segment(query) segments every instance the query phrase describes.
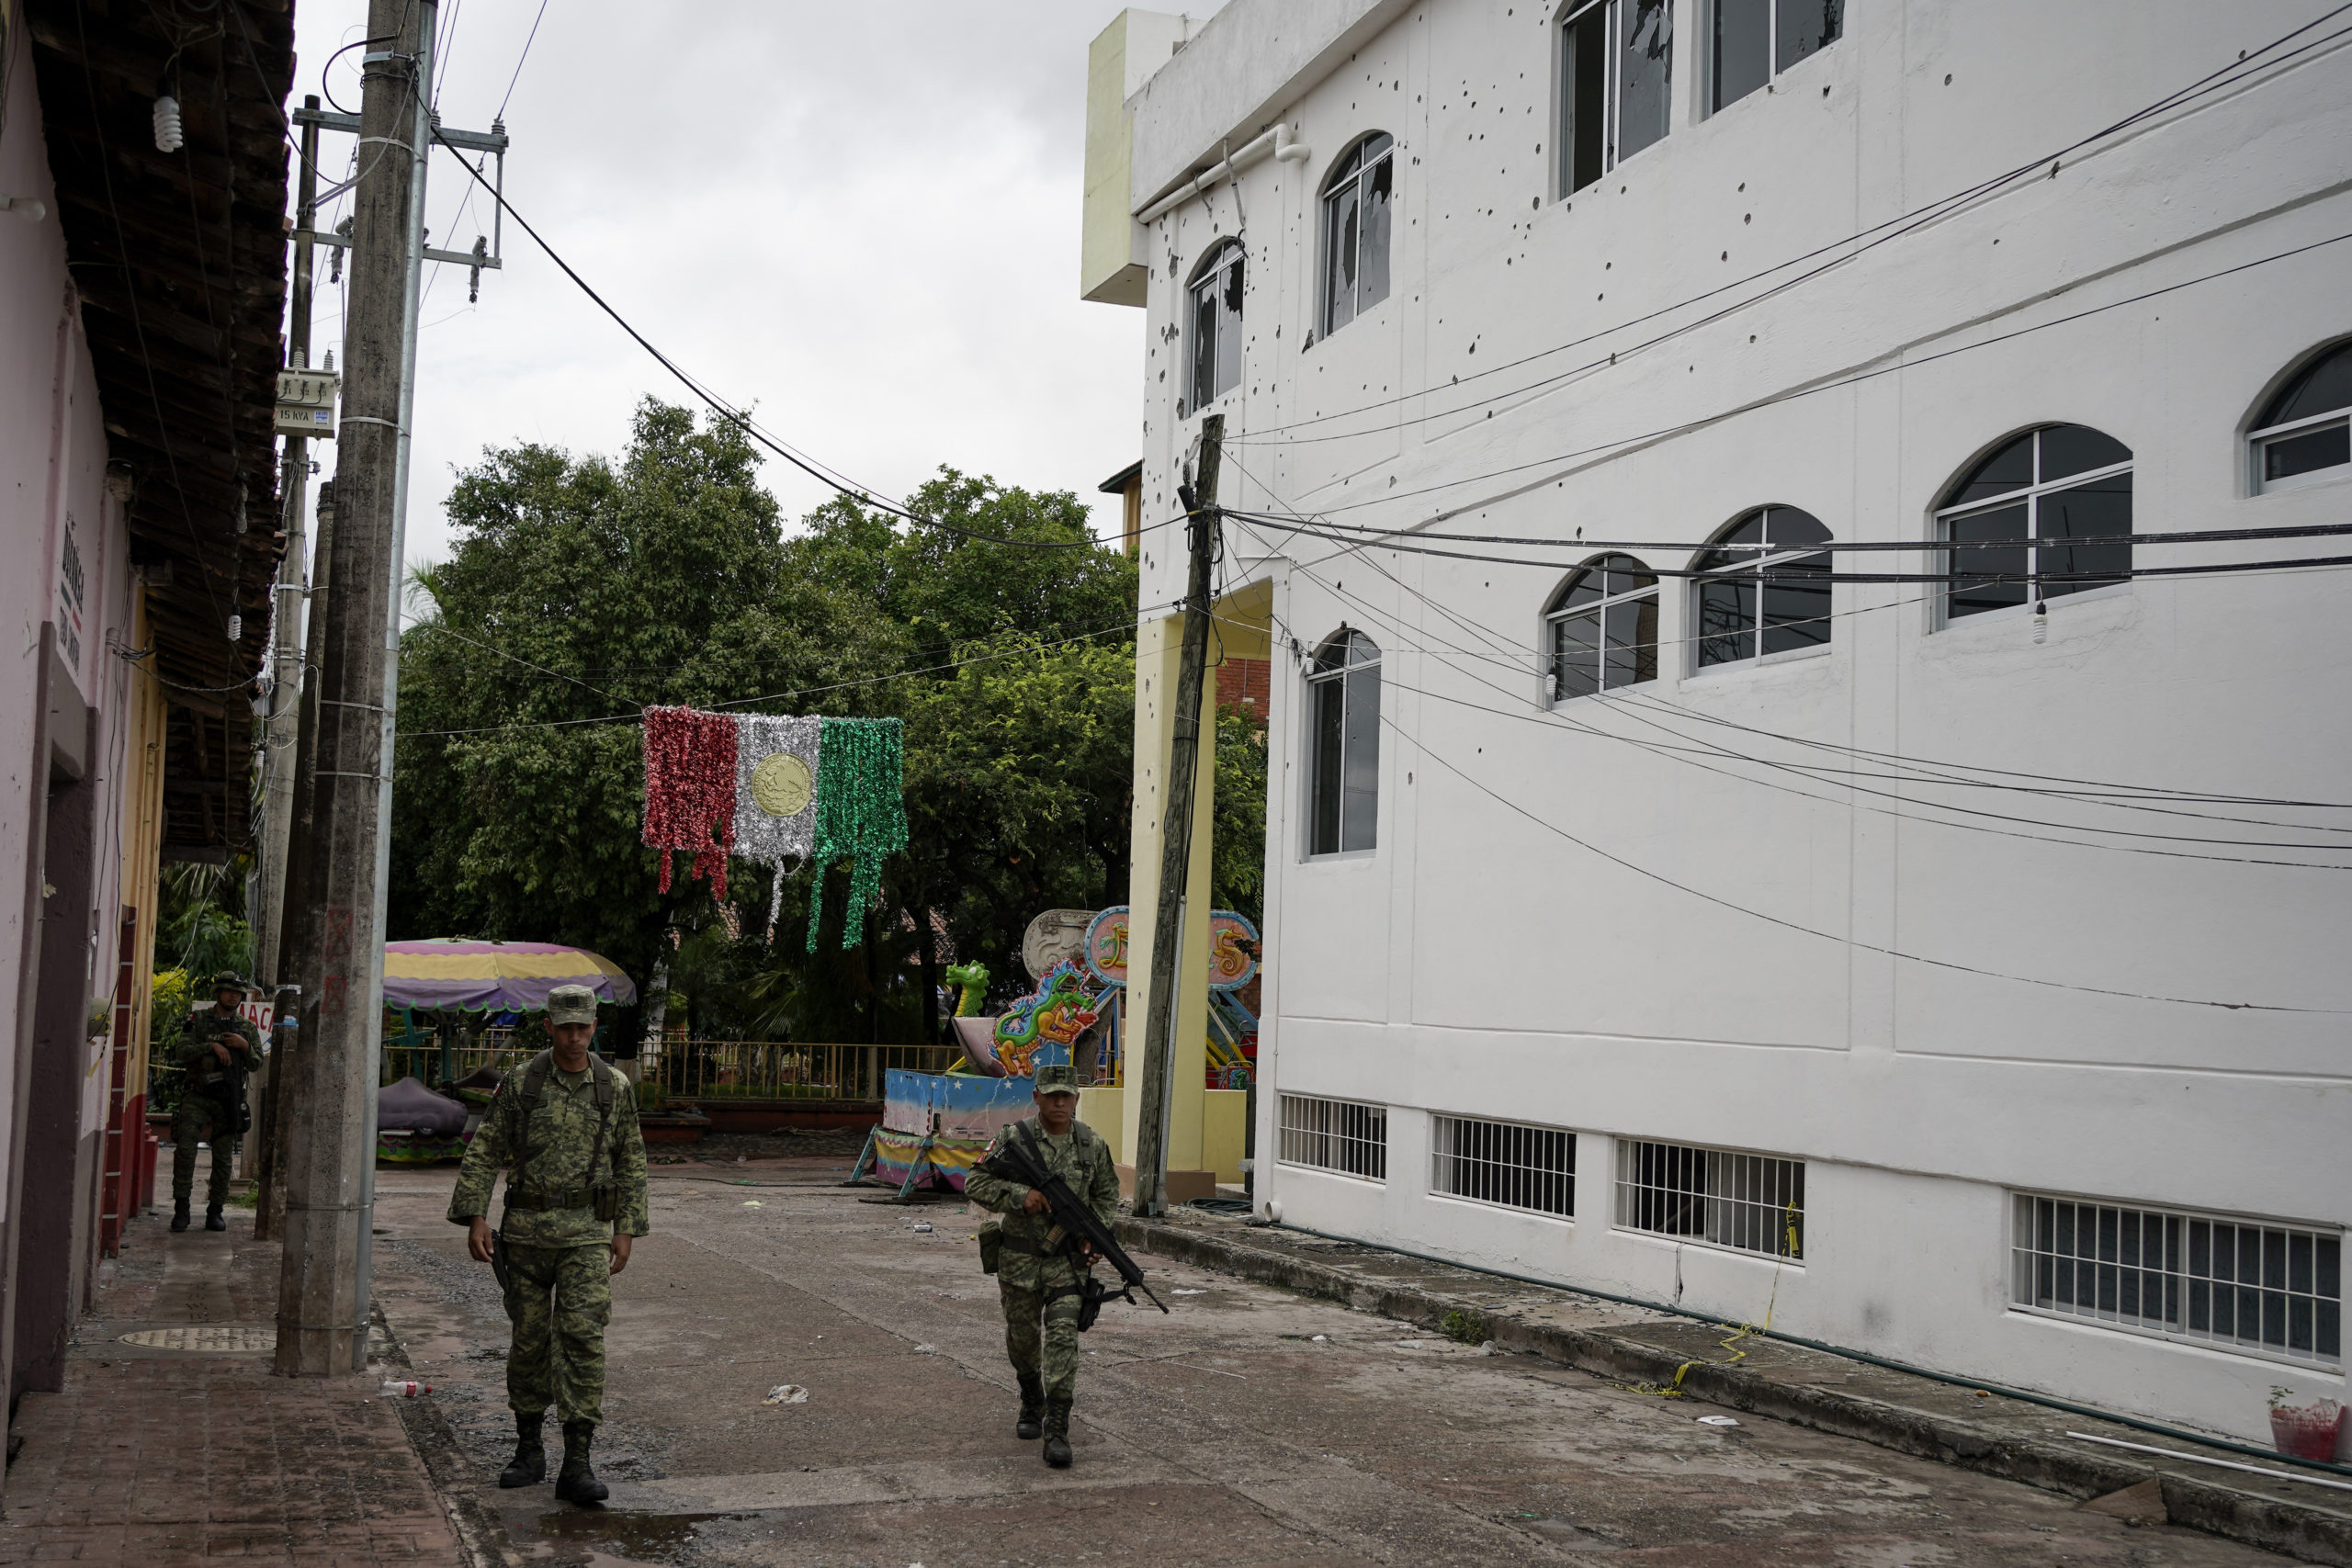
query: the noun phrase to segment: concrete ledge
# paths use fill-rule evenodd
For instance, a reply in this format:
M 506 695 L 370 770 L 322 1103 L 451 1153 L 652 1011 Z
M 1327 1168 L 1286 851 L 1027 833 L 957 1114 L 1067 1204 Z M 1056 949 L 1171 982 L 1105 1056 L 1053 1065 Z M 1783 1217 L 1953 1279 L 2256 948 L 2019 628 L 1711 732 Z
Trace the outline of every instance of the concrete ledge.
M 1992 1398 L 1981 1405 L 1993 1418 L 1972 1419 L 1937 1407 L 1968 1396 L 1928 1379 L 1870 1368 L 1868 1394 L 1780 1377 L 1859 1365 L 1775 1341 L 1746 1341 L 1771 1359 L 1757 1366 L 1721 1364 L 1725 1330 L 1627 1310 L 1624 1323 L 1590 1326 L 1532 1320 L 1531 1308 L 1589 1303 L 1571 1290 L 1523 1285 L 1349 1243 L 1346 1255 L 1371 1267 L 1347 1267 L 1300 1254 L 1284 1240 L 1238 1224 L 1120 1217 L 1116 1233 L 1126 1247 L 1445 1332 L 1473 1320 L 1496 1345 L 1624 1382 L 1668 1384 L 1686 1365 L 1680 1387 L 1691 1397 L 2083 1499 L 2098 1498 L 2156 1478 L 2170 1522 L 2318 1564 L 2352 1565 L 2352 1492 L 2342 1506 L 2290 1495 L 2299 1483 L 2244 1476 L 2244 1486 L 2216 1480 L 2228 1472 L 2048 1438 L 2022 1427 L 2047 1427 L 2049 1413 L 2018 1401 Z M 2062 1425 L 2132 1440 L 2167 1443 L 2136 1430 L 2064 1415 Z

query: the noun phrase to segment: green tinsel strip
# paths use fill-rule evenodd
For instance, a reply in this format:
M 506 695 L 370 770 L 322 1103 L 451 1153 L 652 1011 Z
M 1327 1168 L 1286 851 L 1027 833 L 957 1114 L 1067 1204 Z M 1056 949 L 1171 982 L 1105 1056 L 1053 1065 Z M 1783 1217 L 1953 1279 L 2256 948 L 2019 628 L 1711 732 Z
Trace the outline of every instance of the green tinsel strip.
M 816 952 L 826 870 L 840 858 L 854 857 L 842 944 L 843 951 L 857 946 L 864 914 L 878 893 L 883 858 L 907 846 L 908 828 L 903 797 L 902 723 L 898 719 L 826 719 L 821 728 L 814 841 L 810 860 L 814 872 L 806 951 Z

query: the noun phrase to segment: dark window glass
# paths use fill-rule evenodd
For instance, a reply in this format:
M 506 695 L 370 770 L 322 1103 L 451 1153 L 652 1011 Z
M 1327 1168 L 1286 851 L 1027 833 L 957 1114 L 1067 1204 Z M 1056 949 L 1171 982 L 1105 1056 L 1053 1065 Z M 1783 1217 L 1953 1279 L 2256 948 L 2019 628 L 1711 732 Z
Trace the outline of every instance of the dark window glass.
M 1375 848 L 1378 775 L 1381 676 L 1377 664 L 1353 668 L 1343 679 L 1348 694 L 1340 843 L 1341 851 L 1359 851 Z
M 1596 614 L 1564 616 L 1554 623 L 1554 667 L 1555 700 L 1588 695 L 1600 689 L 1599 649 L 1600 618 Z
M 1394 160 L 1392 137 L 1375 132 L 1349 152 L 1326 186 L 1324 199 L 1324 240 L 1327 254 L 1323 312 L 1326 333 L 1336 330 L 1387 296 L 1390 273 L 1388 249 L 1392 222 Z
M 1606 169 L 1605 146 L 1607 59 L 1606 33 L 1608 6 L 1595 4 L 1562 27 L 1562 153 L 1563 196 L 1570 194 L 1599 179 Z
M 1375 843 L 1380 711 L 1379 649 L 1360 632 L 1342 631 L 1317 649 L 1309 685 L 1312 705 L 1314 770 L 1309 852 L 1317 855 L 1374 848 Z
M 1193 412 L 1237 384 L 1240 375 L 1243 260 L 1239 246 L 1227 243 L 1196 276 L 1193 288 L 1191 406 Z
M 1762 607 L 1762 652 L 1767 655 L 1824 645 L 1831 639 L 1831 588 L 1828 579 L 1832 559 L 1826 553 L 1798 558 L 1775 559 L 1768 568 Z
M 1217 349 L 1216 391 L 1220 394 L 1238 384 L 1240 378 L 1242 306 L 1244 287 L 1244 260 L 1237 249 L 1224 271 L 1223 285 L 1219 291 L 1219 327 Z
M 1702 581 L 1698 597 L 1699 666 L 1702 668 L 1752 658 L 1755 653 L 1753 632 L 1756 622 L 1757 579 L 1744 574 Z
M 1837 40 L 1841 36 L 1845 0 L 1777 0 L 1776 70 L 1784 70 Z
M 1657 679 L 1658 604 L 1656 575 L 1630 557 L 1610 556 L 1580 570 L 1556 598 L 1553 614 L 1551 651 L 1554 701 L 1557 701 Z
M 2018 437 L 1980 463 L 1948 498 L 1947 505 L 1963 505 L 1975 501 L 2029 488 L 2034 481 L 2033 458 L 2034 436 L 2031 433 Z
M 2037 572 L 2064 574 L 2061 579 L 2038 582 L 2045 597 L 2053 597 L 2126 580 L 2132 561 L 2132 475 L 2127 472 L 2038 497 L 2036 502 Z
M 1314 793 L 1314 818 L 1310 853 L 1321 854 L 1336 852 L 1340 847 L 1340 806 L 1346 694 L 1344 680 L 1331 680 L 1316 684 L 1314 707 L 1316 785 Z
M 1216 395 L 1216 371 L 1218 348 L 1218 318 L 1216 281 L 1213 276 L 1195 287 L 1193 297 L 1192 345 L 1192 381 L 1189 395 L 1195 411 Z
M 2030 571 L 2030 555 L 2025 544 L 2028 535 L 2028 504 L 2021 502 L 1951 520 L 1947 525 L 1949 537 L 1955 542 L 2003 541 L 2002 547 L 1956 549 L 1949 552 L 1954 581 L 1950 584 L 1946 604 L 1947 615 L 1954 618 L 2028 603 L 2031 588 L 2024 580 Z M 2000 574 L 2012 580 L 2000 581 L 1979 574 Z
M 2352 425 L 2342 423 L 2301 434 L 2277 439 L 2263 445 L 2263 476 L 2266 480 L 2281 479 L 2352 462 Z
M 2064 424 L 2046 427 L 2036 433 L 2040 443 L 2039 482 L 2045 484 L 2075 474 L 2131 460 L 2130 448 L 2098 431 L 2079 425 Z
M 1619 9 L 1622 43 L 1619 59 L 1618 118 L 1615 157 L 1622 162 L 1668 134 L 1671 75 L 1671 9 L 1668 0 L 1614 0 Z
M 1712 45 L 1712 108 L 1719 109 L 1763 85 L 1771 74 L 1772 42 L 1770 35 L 1773 0 L 1715 0 Z
M 2257 429 L 2295 422 L 2340 409 L 2352 408 L 2352 343 L 2346 343 L 2325 355 L 2298 375 L 2275 397 L 2257 423 Z

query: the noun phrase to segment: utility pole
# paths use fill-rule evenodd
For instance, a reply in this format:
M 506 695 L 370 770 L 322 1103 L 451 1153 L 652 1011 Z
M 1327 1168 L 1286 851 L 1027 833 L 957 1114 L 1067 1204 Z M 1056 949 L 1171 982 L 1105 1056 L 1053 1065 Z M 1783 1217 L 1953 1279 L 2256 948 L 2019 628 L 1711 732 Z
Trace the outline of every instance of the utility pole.
M 1211 603 L 1211 572 L 1218 549 L 1219 513 L 1216 505 L 1224 416 L 1213 413 L 1203 422 L 1203 446 L 1197 486 L 1190 473 L 1178 491 L 1187 512 L 1190 565 L 1167 780 L 1161 808 L 1162 853 L 1144 1026 L 1133 1212 L 1142 1217 L 1166 1212 L 1167 1146 L 1179 1010 L 1182 931 L 1187 910 L 1195 787 Z
M 310 464 L 308 437 L 287 434 L 281 482 L 284 549 L 274 591 L 272 705 L 266 721 L 261 833 L 254 907 L 250 912 L 255 944 L 254 981 L 275 997 L 293 803 L 307 560 L 305 534 Z M 300 134 L 293 270 L 289 306 L 288 366 L 305 370 L 310 361 L 313 289 L 313 249 L 311 238 L 316 213 L 318 126 L 305 122 Z M 268 1160 L 267 1125 L 273 1121 L 279 1064 L 273 1058 L 257 1086 L 264 1092 L 263 1136 L 247 1140 L 241 1152 L 242 1175 L 254 1176 Z M 319 99 L 308 96 L 305 107 L 316 110 Z
M 424 167 L 428 149 L 435 0 L 370 0 L 360 120 L 360 167 L 354 221 L 334 531 L 317 706 L 309 840 L 297 924 L 283 956 L 302 987 L 299 1047 L 288 1053 L 285 1210 L 275 1371 L 281 1375 L 327 1376 L 362 1369 L 366 1359 L 377 1055 L 380 1025 L 382 950 L 406 457 L 422 252 Z
M 279 919 L 278 951 L 288 955 L 275 982 L 271 1091 L 265 1097 L 258 1129 L 260 1145 L 255 1233 L 257 1239 L 281 1238 L 287 1195 L 285 1175 L 291 1117 L 286 1109 L 293 1055 L 300 1049 L 300 1004 L 303 994 L 291 956 L 305 913 L 299 894 L 307 885 L 314 818 L 319 684 L 316 674 L 323 666 L 330 562 L 335 522 L 334 480 L 322 483 L 316 504 L 315 565 L 311 577 L 304 668 L 309 673 L 301 689 L 289 786 L 290 807 L 284 879 L 288 893 Z
M 286 544 L 275 589 L 273 678 L 264 788 L 259 908 L 254 913 L 255 982 L 270 989 L 277 984 L 279 926 L 286 889 L 286 857 L 293 808 L 294 745 L 300 692 L 303 594 L 307 571 L 305 535 L 310 464 L 308 438 L 288 434 L 285 442 L 281 486 Z M 307 368 L 310 363 L 313 289 L 313 245 L 310 237 L 315 224 L 319 126 L 307 121 L 301 127 L 287 356 L 289 368 Z M 305 107 L 316 110 L 320 100 L 311 96 Z

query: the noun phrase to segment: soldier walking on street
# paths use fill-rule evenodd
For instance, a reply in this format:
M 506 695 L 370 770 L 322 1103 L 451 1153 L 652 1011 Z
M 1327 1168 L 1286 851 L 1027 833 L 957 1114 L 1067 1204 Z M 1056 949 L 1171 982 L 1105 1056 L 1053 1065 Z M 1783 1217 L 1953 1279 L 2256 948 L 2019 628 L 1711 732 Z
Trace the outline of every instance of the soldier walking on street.
M 649 1233 L 647 1165 L 631 1084 L 589 1048 L 597 1019 L 597 998 L 586 986 L 560 986 L 548 992 L 548 1026 L 555 1044 L 504 1077 L 467 1151 L 447 1217 L 469 1228 L 469 1252 L 496 1269 L 513 1330 L 507 1370 L 508 1401 L 516 1416 L 518 1441 L 514 1457 L 498 1477 L 502 1488 L 530 1486 L 546 1478 L 543 1419 L 550 1403 L 558 1408 L 565 1445 L 555 1495 L 574 1505 L 602 1502 L 609 1491 L 592 1471 L 590 1448 L 601 1416 L 605 1368 L 604 1337 L 613 1303 L 610 1278 L 628 1266 L 633 1238 Z M 493 1233 L 485 1213 L 500 1168 L 511 1166 L 501 1224 Z
M 1062 1469 L 1073 1462 L 1068 1430 L 1078 1366 L 1082 1280 L 1092 1261 L 1090 1255 L 1072 1256 L 1052 1217 L 1044 1193 L 989 1168 L 985 1156 L 967 1179 L 966 1196 L 980 1206 L 1005 1215 L 996 1252 L 1008 1352 L 1020 1386 L 1022 1404 L 1015 1436 L 1025 1440 L 1045 1436 L 1045 1462 Z M 1049 1066 L 1037 1068 L 1034 1094 L 1037 1114 L 1006 1130 L 1001 1137 L 1026 1137 L 1052 1176 L 1057 1176 L 1106 1224 L 1114 1218 L 1120 1194 L 1110 1149 L 1099 1134 L 1076 1119 L 1078 1082 L 1069 1066 Z
M 237 1012 L 246 995 L 242 978 L 225 971 L 214 976 L 214 1007 L 192 1014 L 183 1032 L 189 1043 L 179 1051 L 178 1064 L 183 1071 L 183 1091 L 173 1119 L 173 1232 L 189 1229 L 191 1197 L 199 1143 L 209 1141 L 212 1155 L 205 1229 L 217 1232 L 228 1229 L 222 1213 L 248 1111 L 244 1096 L 245 1079 L 261 1060 L 258 1030 Z

